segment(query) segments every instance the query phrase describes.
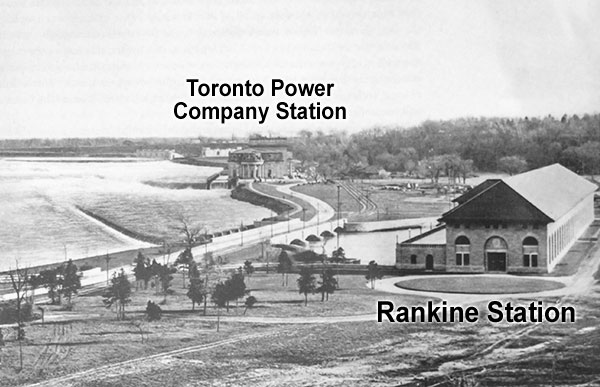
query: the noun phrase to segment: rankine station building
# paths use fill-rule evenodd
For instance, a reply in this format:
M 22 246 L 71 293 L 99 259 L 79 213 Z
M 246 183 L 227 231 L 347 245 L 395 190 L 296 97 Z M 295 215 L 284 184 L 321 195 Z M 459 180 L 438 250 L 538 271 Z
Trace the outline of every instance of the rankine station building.
M 599 187 L 557 163 L 549 166 L 506 178 L 487 180 L 453 201 L 458 205 L 442 215 L 439 220 L 442 225 L 420 235 L 396 244 L 396 267 L 405 272 L 432 272 L 479 273 L 483 272 L 502 273 L 546 273 L 551 271 L 594 220 L 594 193 Z

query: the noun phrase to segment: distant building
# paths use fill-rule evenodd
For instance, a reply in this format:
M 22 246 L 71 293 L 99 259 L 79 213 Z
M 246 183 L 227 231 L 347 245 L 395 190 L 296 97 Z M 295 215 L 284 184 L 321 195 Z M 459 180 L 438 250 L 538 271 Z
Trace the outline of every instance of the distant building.
M 183 156 L 177 154 L 174 150 L 156 149 L 138 149 L 135 153 L 136 157 L 156 159 L 167 160 L 171 160 L 175 158 L 179 158 Z
M 234 151 L 229 154 L 228 164 L 229 176 L 230 179 L 269 179 L 282 178 L 292 174 L 292 153 L 287 150 L 287 140 L 282 137 L 271 138 L 263 137 L 254 137 L 249 140 L 250 147 Z
M 593 199 L 597 186 L 558 164 L 555 164 L 511 177 L 486 181 L 454 200 L 458 205 L 439 218 L 443 225 L 423 234 L 396 245 L 396 267 L 404 271 L 481 272 L 541 273 L 551 272 L 575 242 L 594 220 Z
M 201 157 L 228 157 L 230 153 L 241 149 L 246 145 L 241 143 L 235 142 L 216 142 L 202 145 Z

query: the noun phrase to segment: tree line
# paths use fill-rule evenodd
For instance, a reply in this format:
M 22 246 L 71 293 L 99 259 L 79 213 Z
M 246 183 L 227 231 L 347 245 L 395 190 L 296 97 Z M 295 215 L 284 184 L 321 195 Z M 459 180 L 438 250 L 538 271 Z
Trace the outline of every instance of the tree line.
M 542 118 L 465 118 L 442 121 L 428 121 L 411 128 L 373 128 L 351 135 L 344 132 L 334 132 L 330 133 L 301 131 L 299 136 L 291 140 L 290 146 L 295 158 L 301 160 L 305 168 L 314 168 L 319 175 L 325 178 L 350 176 L 355 177 L 368 167 L 385 169 L 390 172 L 399 172 L 423 176 L 442 173 L 458 178 L 472 169 L 482 171 L 503 171 L 514 173 L 555 163 L 559 163 L 581 174 L 600 174 L 600 114 L 586 115 L 582 117 L 565 115 L 559 119 L 549 116 Z

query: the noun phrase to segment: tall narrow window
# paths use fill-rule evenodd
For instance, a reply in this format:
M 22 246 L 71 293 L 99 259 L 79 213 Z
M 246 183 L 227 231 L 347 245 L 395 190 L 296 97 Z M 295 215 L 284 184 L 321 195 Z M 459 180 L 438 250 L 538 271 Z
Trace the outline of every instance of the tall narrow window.
M 523 267 L 538 267 L 538 248 L 539 248 L 537 239 L 533 237 L 529 236 L 524 239 L 523 244 Z
M 465 236 L 459 236 L 455 241 L 456 263 L 457 266 L 466 266 L 470 264 L 470 243 L 469 239 Z

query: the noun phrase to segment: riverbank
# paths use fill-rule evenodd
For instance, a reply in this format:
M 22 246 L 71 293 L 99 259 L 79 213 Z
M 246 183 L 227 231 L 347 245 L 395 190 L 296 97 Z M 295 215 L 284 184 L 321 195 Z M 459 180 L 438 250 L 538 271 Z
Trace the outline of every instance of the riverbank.
M 231 197 L 236 200 L 245 202 L 266 208 L 274 212 L 278 215 L 292 211 L 295 207 L 281 200 L 263 194 L 245 185 L 239 185 L 231 191 Z

